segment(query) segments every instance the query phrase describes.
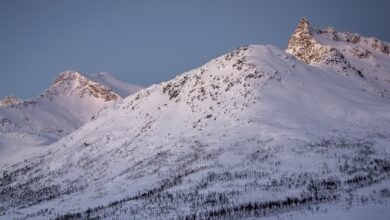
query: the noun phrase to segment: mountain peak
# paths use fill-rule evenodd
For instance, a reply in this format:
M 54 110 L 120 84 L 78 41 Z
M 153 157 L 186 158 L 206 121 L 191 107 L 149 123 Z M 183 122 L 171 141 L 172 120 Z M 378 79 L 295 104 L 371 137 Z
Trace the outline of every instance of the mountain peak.
M 289 41 L 285 52 L 291 54 L 300 60 L 308 64 L 340 64 L 344 70 L 350 69 L 354 72 L 358 72 L 356 68 L 350 68 L 351 64 L 347 57 L 349 52 L 357 57 L 361 59 L 366 59 L 374 53 L 378 52 L 386 55 L 390 55 L 390 45 L 387 43 L 374 38 L 367 38 L 355 33 L 345 32 L 337 32 L 332 26 L 324 29 L 317 29 L 312 27 L 307 18 L 303 17 L 300 21 L 297 27 Z
M 312 36 L 313 30 L 313 29 L 310 24 L 310 23 L 306 17 L 302 17 L 297 27 L 294 32 L 293 37 L 295 36 L 295 38 L 309 38 L 307 37 Z
M 339 49 L 330 45 L 329 42 L 335 41 L 339 41 L 338 32 L 336 32 L 334 28 L 321 29 L 317 29 L 313 28 L 305 17 L 302 18 L 293 34 L 288 43 L 287 49 L 284 51 L 294 56 L 298 59 L 307 64 L 329 64 L 339 66 L 344 72 L 350 70 L 360 75 L 359 71 L 355 68 L 352 68 L 350 63 Z M 329 38 L 329 40 L 325 42 L 322 42 L 321 38 Z M 326 35 L 324 37 L 321 35 Z
M 301 19 L 295 32 L 302 31 L 300 32 L 310 33 L 311 28 L 310 23 L 306 17 L 305 17 L 301 18 Z
M 305 17 L 303 17 L 300 21 L 298 25 L 288 43 L 288 48 L 287 46 L 286 52 L 291 54 L 295 56 L 302 61 L 306 63 L 310 63 L 311 59 L 310 61 L 311 56 L 308 57 L 304 56 L 311 52 L 314 46 L 315 42 L 312 35 L 313 31 L 313 29 L 310 25 L 309 20 Z
M 55 79 L 54 84 L 61 82 L 65 80 L 73 80 L 77 79 L 81 77 L 83 77 L 83 76 L 80 72 L 69 70 L 63 72 Z
M 389 86 L 390 78 L 388 75 L 389 65 L 386 61 L 390 53 L 390 44 L 372 37 L 364 37 L 357 33 L 343 32 L 338 32 L 335 28 L 331 27 L 321 29 L 313 28 L 306 18 L 302 18 L 289 41 L 287 48 L 285 52 L 290 54 L 306 64 L 313 65 L 324 65 L 346 76 L 359 77 L 357 78 L 365 81 L 361 83 L 370 84 L 372 81 L 374 86 L 367 85 L 366 91 L 370 88 L 374 88 L 372 91 L 383 97 L 390 97 Z
M 104 101 L 108 101 L 115 100 L 119 99 L 121 96 L 113 92 L 111 88 L 100 84 L 90 79 L 86 76 L 79 72 L 75 71 L 68 70 L 61 73 L 54 82 L 52 86 L 47 90 L 43 96 L 48 97 L 56 96 L 60 94 L 68 96 L 71 95 L 76 95 L 80 97 L 89 96 L 93 96 L 96 98 L 103 98 Z

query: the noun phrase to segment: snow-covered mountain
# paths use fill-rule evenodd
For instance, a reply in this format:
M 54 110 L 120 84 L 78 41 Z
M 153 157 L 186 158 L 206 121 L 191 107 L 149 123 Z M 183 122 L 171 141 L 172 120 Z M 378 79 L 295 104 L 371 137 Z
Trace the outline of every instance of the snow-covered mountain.
M 149 87 L 119 101 L 97 113 L 93 119 L 71 134 L 54 143 L 45 151 L 31 155 L 18 163 L 0 167 L 0 217 L 78 219 L 83 218 L 138 219 L 243 219 L 283 217 L 294 219 L 332 218 L 332 216 L 349 216 L 363 212 L 376 219 L 386 219 L 390 214 L 390 132 L 390 99 L 379 94 L 387 85 L 384 81 L 376 84 L 365 70 L 382 68 L 390 64 L 390 55 L 373 51 L 372 62 L 349 61 L 352 70 L 343 71 L 344 63 L 326 61 L 331 54 L 323 53 L 323 47 L 315 45 L 307 51 L 297 38 L 302 28 L 309 27 L 307 21 L 303 20 L 290 41 L 287 53 L 273 46 L 250 45 L 242 47 L 215 59 L 198 68 L 182 74 L 170 81 Z M 317 44 L 327 47 L 347 48 L 349 43 L 327 40 Z M 390 73 L 385 68 L 378 74 L 385 79 Z M 308 53 L 318 54 L 318 60 L 312 62 Z M 309 34 L 309 42 L 324 36 Z M 354 73 L 354 68 L 361 71 L 364 77 Z
M 17 151 L 21 148 L 33 145 L 47 145 L 63 137 L 78 128 L 87 121 L 102 108 L 117 100 L 122 99 L 122 96 L 126 96 L 139 90 L 140 87 L 126 84 L 120 82 L 107 73 L 88 75 L 84 75 L 78 72 L 72 71 L 67 71 L 60 74 L 51 87 L 35 98 L 26 101 L 22 101 L 14 97 L 8 97 L 1 102 L 0 111 L 0 151 L 3 156 L 9 156 L 7 151 Z M 117 90 L 120 94 L 116 93 Z

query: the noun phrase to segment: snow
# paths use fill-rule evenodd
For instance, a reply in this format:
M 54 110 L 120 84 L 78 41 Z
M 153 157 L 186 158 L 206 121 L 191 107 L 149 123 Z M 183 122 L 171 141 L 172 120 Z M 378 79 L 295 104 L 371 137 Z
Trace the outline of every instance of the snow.
M 87 78 L 108 88 L 112 89 L 112 91 L 118 94 L 123 97 L 126 97 L 142 89 L 142 87 L 125 83 L 122 82 L 113 77 L 112 74 L 105 72 L 101 73 L 94 74 L 88 75 L 86 75 Z
M 100 217 L 112 219 L 156 219 L 183 218 L 195 215 L 199 218 L 223 218 L 242 219 L 249 218 L 316 219 L 335 218 L 354 219 L 365 215 L 381 219 L 388 219 L 389 211 L 379 212 L 388 209 L 390 194 L 390 134 L 388 130 L 390 123 L 390 99 L 376 92 L 389 86 L 385 83 L 371 83 L 369 76 L 365 78 L 339 71 L 337 64 L 316 63 L 309 65 L 273 46 L 251 45 L 239 48 L 227 54 L 212 60 L 200 67 L 177 76 L 170 81 L 151 86 L 104 107 L 82 126 L 38 153 L 26 157 L 24 161 L 0 166 L 0 196 L 0 218 L 41 218 L 43 214 L 50 218 L 67 214 L 87 218 Z M 378 55 L 379 59 L 368 62 L 357 62 L 363 70 L 374 70 L 384 76 L 390 74 L 383 69 L 389 62 L 389 57 Z M 248 204 L 257 205 L 257 209 L 248 208 Z M 380 61 L 382 66 L 372 65 Z
M 0 100 L 0 107 L 4 106 L 8 106 L 17 104 L 21 102 L 22 101 L 18 98 L 14 96 L 8 96 L 6 97 L 2 100 Z
M 285 213 L 274 216 L 270 216 L 261 219 L 268 220 L 289 220 L 293 219 L 308 220 L 330 220 L 328 219 L 337 220 L 364 220 L 368 219 L 385 220 L 389 218 L 390 214 L 390 210 L 387 204 L 375 204 L 371 205 L 362 205 L 350 207 L 330 206 L 321 207 L 319 210 L 306 210 L 298 212 Z
M 0 118 L 1 122 L 0 133 L 0 158 L 3 163 L 7 158 L 20 151 L 30 151 L 25 148 L 40 146 L 46 146 L 69 134 L 87 121 L 101 109 L 105 106 L 110 105 L 113 101 L 121 99 L 123 97 L 109 90 L 116 90 L 116 85 L 121 93 L 128 94 L 138 91 L 140 87 L 132 86 L 116 81 L 111 75 L 103 74 L 105 77 L 98 80 L 100 84 L 94 81 L 86 79 L 88 78 L 80 73 L 72 71 L 66 71 L 57 78 L 53 85 L 36 98 L 26 101 L 19 101 L 17 100 L 10 104 L 0 107 Z M 92 86 L 102 90 L 92 91 Z M 107 78 L 108 83 L 104 83 Z M 92 78 L 97 75 L 91 75 Z

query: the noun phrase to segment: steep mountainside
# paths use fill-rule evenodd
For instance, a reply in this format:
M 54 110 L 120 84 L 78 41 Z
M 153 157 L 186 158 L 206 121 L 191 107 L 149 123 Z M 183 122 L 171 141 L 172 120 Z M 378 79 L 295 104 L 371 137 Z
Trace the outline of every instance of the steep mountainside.
M 284 216 L 290 219 L 300 219 L 323 215 L 327 209 L 339 208 L 342 215 L 348 216 L 348 211 L 357 207 L 376 219 L 385 219 L 389 216 L 390 192 L 390 132 L 390 99 L 362 89 L 361 81 L 339 71 L 338 66 L 316 65 L 309 65 L 273 46 L 250 46 L 241 47 L 198 68 L 182 74 L 170 81 L 149 87 L 119 101 L 97 113 L 93 119 L 71 134 L 50 146 L 46 151 L 32 155 L 17 163 L 0 167 L 0 217 L 78 219 L 82 218 L 137 219 L 237 219 Z M 383 54 L 381 62 L 389 64 L 389 58 Z M 375 68 L 369 63 L 361 63 L 364 68 Z
M 105 74 L 92 75 L 88 77 L 100 79 L 99 82 L 93 81 L 80 73 L 71 71 L 68 71 L 60 74 L 58 78 L 54 81 L 53 85 L 36 98 L 25 101 L 18 100 L 14 98 L 7 98 L 1 103 L 5 103 L 0 107 L 0 150 L 3 155 L 7 155 L 6 150 L 14 151 L 24 146 L 35 145 L 46 145 L 53 142 L 75 130 L 87 121 L 103 107 L 112 102 L 123 98 L 112 90 L 118 90 L 127 95 L 140 88 L 118 83 L 112 76 Z M 105 78 L 98 78 L 99 75 L 105 76 Z M 108 79 L 106 84 L 104 79 Z M 119 88 L 114 87 L 118 84 Z

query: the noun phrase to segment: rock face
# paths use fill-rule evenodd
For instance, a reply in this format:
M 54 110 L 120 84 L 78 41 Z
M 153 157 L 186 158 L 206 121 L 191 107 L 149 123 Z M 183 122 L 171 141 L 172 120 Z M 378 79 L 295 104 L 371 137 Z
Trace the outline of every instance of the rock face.
M 122 98 L 122 97 L 114 92 L 110 89 L 100 84 L 90 80 L 78 72 L 72 71 L 67 71 L 60 74 L 59 76 L 54 82 L 53 86 L 42 94 L 41 97 L 49 96 L 47 98 L 51 97 L 53 95 L 76 95 L 81 98 L 85 96 L 92 96 L 98 99 L 102 99 L 107 102 L 109 101 L 116 100 Z
M 309 21 L 305 18 L 302 18 L 292 36 L 289 41 L 288 46 L 286 52 L 290 53 L 295 56 L 302 61 L 308 64 L 311 63 L 317 63 L 323 60 L 323 54 L 327 52 L 321 54 L 314 48 L 317 42 L 312 37 L 313 30 L 310 25 Z
M 18 104 L 22 102 L 22 100 L 14 96 L 8 96 L 6 97 L 2 100 L 0 100 L 0 107 L 4 106 L 8 106 Z
M 292 54 L 300 60 L 308 64 L 337 64 L 341 65 L 343 70 L 347 69 L 351 69 L 357 73 L 357 70 L 352 67 L 348 60 L 346 60 L 343 54 L 337 49 L 328 45 L 323 44 L 315 39 L 314 35 L 318 33 L 328 33 L 327 31 L 317 30 L 311 27 L 309 22 L 306 18 L 302 18 L 297 28 L 290 39 L 287 47 L 286 52 Z

